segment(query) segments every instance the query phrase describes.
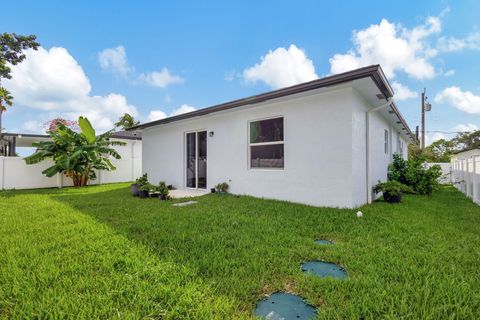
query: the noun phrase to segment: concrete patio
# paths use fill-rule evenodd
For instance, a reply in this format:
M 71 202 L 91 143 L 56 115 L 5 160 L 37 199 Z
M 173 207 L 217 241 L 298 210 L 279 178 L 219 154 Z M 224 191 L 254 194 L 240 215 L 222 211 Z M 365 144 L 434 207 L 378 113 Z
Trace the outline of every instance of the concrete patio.
M 170 191 L 170 196 L 175 199 L 183 198 L 196 197 L 202 196 L 209 193 L 209 190 L 195 189 L 176 189 Z

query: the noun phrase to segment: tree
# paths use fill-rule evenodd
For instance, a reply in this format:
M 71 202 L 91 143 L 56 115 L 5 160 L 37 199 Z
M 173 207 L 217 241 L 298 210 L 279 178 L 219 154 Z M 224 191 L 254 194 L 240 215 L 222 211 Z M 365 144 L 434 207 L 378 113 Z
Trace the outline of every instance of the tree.
M 135 120 L 133 116 L 127 113 L 124 114 L 124 115 L 120 117 L 118 122 L 114 123 L 116 127 L 120 127 L 124 130 L 131 128 L 139 124 L 140 124 L 140 122 Z
M 59 173 L 64 174 L 72 179 L 74 186 L 79 187 L 87 185 L 88 181 L 96 179 L 95 170 L 105 170 L 110 171 L 116 169 L 110 160 L 110 156 L 116 159 L 121 158 L 117 151 L 110 146 L 125 145 L 123 142 L 110 140 L 115 131 L 111 130 L 97 137 L 94 129 L 87 118 L 79 117 L 78 122 L 81 132 L 77 132 L 62 123 L 58 123 L 58 126 L 56 130 L 49 131 L 52 141 L 37 142 L 32 145 L 37 148 L 35 153 L 30 156 L 25 158 L 26 164 L 35 164 L 48 159 L 53 159 L 54 165 L 41 172 L 49 178 Z
M 59 124 L 63 124 L 64 126 L 69 127 L 75 131 L 78 127 L 78 125 L 77 121 L 68 120 L 58 117 L 60 118 L 56 118 L 49 121 L 44 124 L 47 129 L 48 127 L 47 131 L 56 131 L 58 128 Z
M 478 131 L 460 133 L 453 139 L 452 140 L 458 150 L 468 150 L 480 147 L 480 130 L 476 130 Z
M 30 48 L 37 50 L 40 44 L 36 42 L 36 36 L 34 35 L 24 36 L 13 33 L 4 33 L 0 35 L 0 141 L 2 137 L 2 114 L 7 110 L 7 106 L 13 106 L 13 97 L 10 92 L 1 86 L 1 79 L 11 79 L 11 65 L 16 65 L 22 62 L 26 57 L 24 50 Z
M 428 162 L 450 162 L 450 158 L 452 154 L 456 149 L 456 144 L 454 139 L 450 140 L 441 139 L 434 142 L 425 148 L 422 153 L 425 158 Z

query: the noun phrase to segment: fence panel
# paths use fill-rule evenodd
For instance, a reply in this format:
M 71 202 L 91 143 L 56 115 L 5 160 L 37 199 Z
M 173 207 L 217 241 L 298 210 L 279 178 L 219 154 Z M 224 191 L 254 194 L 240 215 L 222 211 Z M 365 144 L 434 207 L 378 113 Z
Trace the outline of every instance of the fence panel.
M 5 189 L 31 189 L 42 188 L 65 187 L 73 185 L 72 180 L 62 175 L 58 175 L 48 178 L 41 172 L 53 164 L 49 160 L 33 165 L 27 165 L 22 157 L 0 157 L 0 190 Z M 136 178 L 141 175 L 142 168 L 141 163 L 141 158 L 129 158 L 131 159 L 111 160 L 118 169 L 109 172 L 107 171 L 97 172 L 97 179 L 90 182 L 91 185 L 103 183 L 126 182 L 132 181 Z
M 480 157 L 476 156 L 468 159 L 462 159 L 456 160 L 452 162 L 452 182 L 454 186 L 468 197 L 472 199 L 475 203 L 480 204 Z

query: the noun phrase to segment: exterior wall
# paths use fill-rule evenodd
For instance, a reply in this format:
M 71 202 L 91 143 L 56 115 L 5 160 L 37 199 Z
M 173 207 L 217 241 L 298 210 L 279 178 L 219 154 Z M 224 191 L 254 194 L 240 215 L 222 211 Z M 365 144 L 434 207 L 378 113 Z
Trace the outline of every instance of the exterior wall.
M 143 142 L 143 169 L 149 176 L 150 181 L 157 183 L 162 180 L 179 188 L 186 188 L 185 149 L 185 133 L 193 130 L 214 132 L 214 137 L 207 137 L 207 190 L 220 182 L 228 182 L 232 193 L 297 202 L 319 206 L 342 207 L 356 207 L 367 202 L 366 181 L 366 111 L 371 107 L 352 87 L 280 101 L 272 101 L 227 111 L 220 112 L 207 116 L 183 120 L 144 129 L 142 134 Z M 248 169 L 248 122 L 277 116 L 284 116 L 284 148 L 285 160 L 284 169 Z M 398 133 L 380 113 L 374 111 L 371 115 L 371 181 L 373 186 L 380 180 L 387 180 L 387 168 L 397 150 Z M 384 154 L 384 129 L 390 131 L 389 152 Z M 404 144 L 404 158 L 407 154 L 407 141 L 402 137 Z
M 378 182 L 387 180 L 388 166 L 393 160 L 393 155 L 397 153 L 401 153 L 403 158 L 407 160 L 408 154 L 408 140 L 400 134 L 397 129 L 388 122 L 379 111 L 370 113 L 370 171 L 371 187 L 375 186 Z M 367 202 L 366 167 L 366 113 L 368 109 L 372 108 L 358 92 L 354 91 L 354 98 L 352 101 L 352 170 L 354 188 L 352 192 L 352 197 L 354 206 L 359 206 Z M 384 133 L 387 129 L 389 133 L 388 146 L 388 152 L 385 154 L 385 144 Z M 403 141 L 403 151 L 400 146 Z M 376 195 L 372 193 L 374 199 Z
M 68 186 L 72 185 L 71 179 L 59 175 L 49 178 L 43 175 L 42 171 L 52 165 L 52 161 L 48 160 L 34 165 L 27 165 L 22 157 L 0 157 L 0 189 L 25 189 L 46 188 Z M 115 139 L 125 142 L 127 146 L 116 146 L 115 148 L 120 154 L 123 159 L 117 160 L 113 158 L 112 162 L 118 168 L 114 171 L 108 172 L 107 171 L 97 172 L 97 179 L 89 183 L 92 184 L 133 181 L 137 177 L 141 175 L 141 156 L 142 142 L 138 140 L 125 140 Z
M 452 155 L 451 160 L 452 162 L 458 160 L 466 159 L 470 158 L 474 156 L 480 156 L 480 149 L 473 149 L 471 150 L 465 151 Z
M 235 110 L 213 114 L 207 117 L 195 118 L 145 129 L 142 134 L 143 144 L 143 170 L 148 173 L 151 181 L 155 183 L 164 180 L 178 188 L 185 188 L 185 133 L 194 130 L 214 131 L 214 137 L 207 137 L 207 189 L 220 182 L 229 182 L 231 193 L 284 200 L 322 206 L 343 207 L 352 207 L 352 151 L 351 114 L 352 88 L 339 90 L 274 102 L 270 101 L 259 105 L 242 107 Z M 248 122 L 275 116 L 284 116 L 284 152 L 285 160 L 284 169 L 248 169 Z

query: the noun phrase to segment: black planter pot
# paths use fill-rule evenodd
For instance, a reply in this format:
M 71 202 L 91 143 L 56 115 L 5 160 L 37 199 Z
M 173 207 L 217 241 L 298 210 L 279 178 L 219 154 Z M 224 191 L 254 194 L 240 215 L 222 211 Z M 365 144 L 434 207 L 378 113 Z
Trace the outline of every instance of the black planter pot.
M 146 198 L 150 197 L 149 196 L 149 191 L 143 190 L 139 190 L 139 197 L 143 199 Z
M 216 191 L 216 189 L 215 188 L 211 188 L 211 193 L 215 193 Z
M 137 197 L 139 196 L 139 189 L 140 185 L 138 184 L 132 184 L 131 187 L 131 192 L 132 196 Z
M 402 194 L 400 193 L 397 195 L 393 195 L 387 192 L 384 192 L 383 195 L 384 200 L 389 203 L 397 203 L 401 202 L 402 196 Z
M 159 200 L 164 201 L 166 200 L 166 196 L 161 194 L 159 195 L 158 196 Z

